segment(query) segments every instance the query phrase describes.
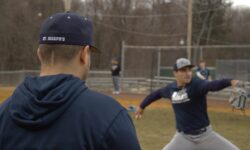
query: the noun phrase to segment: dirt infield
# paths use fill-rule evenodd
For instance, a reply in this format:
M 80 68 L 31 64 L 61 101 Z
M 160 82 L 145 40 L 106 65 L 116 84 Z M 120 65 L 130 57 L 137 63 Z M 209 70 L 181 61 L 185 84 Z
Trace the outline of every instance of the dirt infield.
M 101 92 L 108 95 L 109 95 L 114 98 L 125 107 L 127 107 L 130 105 L 138 106 L 143 99 L 145 98 L 146 94 L 140 94 L 126 93 L 122 93 L 119 95 L 113 95 L 112 93 L 108 92 Z M 238 114 L 242 114 L 242 112 L 238 110 L 237 110 L 234 112 L 232 112 L 231 106 L 227 100 L 223 100 L 209 97 L 208 100 L 208 110 L 210 111 L 221 112 L 234 113 Z M 1 88 L 0 86 L 0 103 L 2 103 L 5 99 L 11 95 L 14 89 L 13 87 L 7 87 Z M 148 107 L 152 108 L 170 108 L 171 106 L 170 102 L 167 100 L 162 99 L 156 102 L 155 102 Z M 246 114 L 246 115 L 250 116 L 250 107 L 249 109 L 250 104 L 248 101 L 248 107 L 245 112 Z
M 12 94 L 13 90 L 14 89 L 10 87 L 8 88 L 1 88 L 0 86 L 0 103 L 1 103 Z

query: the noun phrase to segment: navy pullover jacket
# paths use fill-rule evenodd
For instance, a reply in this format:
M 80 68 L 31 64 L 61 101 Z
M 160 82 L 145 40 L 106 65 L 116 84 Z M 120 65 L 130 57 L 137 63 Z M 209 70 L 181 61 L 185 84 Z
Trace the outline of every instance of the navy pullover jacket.
M 140 150 L 140 148 L 132 121 L 126 110 L 112 98 L 98 93 L 88 89 L 83 81 L 71 75 L 62 75 L 38 77 L 28 77 L 17 87 L 12 96 L 3 103 L 0 107 L 0 150 L 85 150 Z
M 154 92 L 147 96 L 143 101 L 140 106 L 143 109 L 151 103 L 163 97 L 164 98 L 170 99 L 175 113 L 176 123 L 176 127 L 178 131 L 188 132 L 202 128 L 208 126 L 210 123 L 209 118 L 207 112 L 207 101 L 206 96 L 209 91 L 217 91 L 227 87 L 231 85 L 231 79 L 226 79 L 211 81 L 211 82 L 194 78 L 193 78 L 190 83 L 186 85 L 187 86 L 182 89 L 178 87 L 176 82 L 174 82 L 165 87 Z

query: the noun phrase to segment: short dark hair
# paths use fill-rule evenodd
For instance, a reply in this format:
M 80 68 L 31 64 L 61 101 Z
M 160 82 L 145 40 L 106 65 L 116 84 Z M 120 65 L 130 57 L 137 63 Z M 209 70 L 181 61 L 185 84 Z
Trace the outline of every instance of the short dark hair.
M 204 60 L 200 60 L 199 63 L 206 63 L 206 61 Z
M 67 63 L 71 61 L 79 52 L 83 46 L 74 45 L 70 45 L 54 44 L 40 44 L 39 47 L 40 51 L 39 54 L 41 58 L 42 63 L 51 63 L 52 58 L 53 60 L 53 62 L 56 63 Z

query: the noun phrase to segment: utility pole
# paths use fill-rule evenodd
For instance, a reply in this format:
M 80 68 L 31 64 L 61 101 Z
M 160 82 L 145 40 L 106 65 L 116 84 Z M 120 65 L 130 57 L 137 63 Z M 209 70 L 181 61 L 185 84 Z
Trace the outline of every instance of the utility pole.
M 188 0 L 188 21 L 187 25 L 188 23 L 187 28 L 187 55 L 189 60 L 191 61 L 191 54 L 192 38 L 192 10 L 193 0 Z
M 63 0 L 64 4 L 64 8 L 65 12 L 70 11 L 71 10 L 71 6 L 72 0 Z
M 125 64 L 125 42 L 123 39 L 122 43 L 121 54 L 121 77 L 124 78 L 124 74 Z

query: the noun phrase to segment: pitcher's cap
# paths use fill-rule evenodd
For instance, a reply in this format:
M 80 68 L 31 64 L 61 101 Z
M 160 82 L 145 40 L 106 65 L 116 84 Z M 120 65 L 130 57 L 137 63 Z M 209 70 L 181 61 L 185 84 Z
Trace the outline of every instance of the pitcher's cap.
M 189 60 L 185 58 L 180 58 L 178 59 L 177 59 L 175 64 L 174 65 L 174 70 L 177 70 L 187 67 L 193 68 L 195 66 L 191 64 L 190 60 Z

